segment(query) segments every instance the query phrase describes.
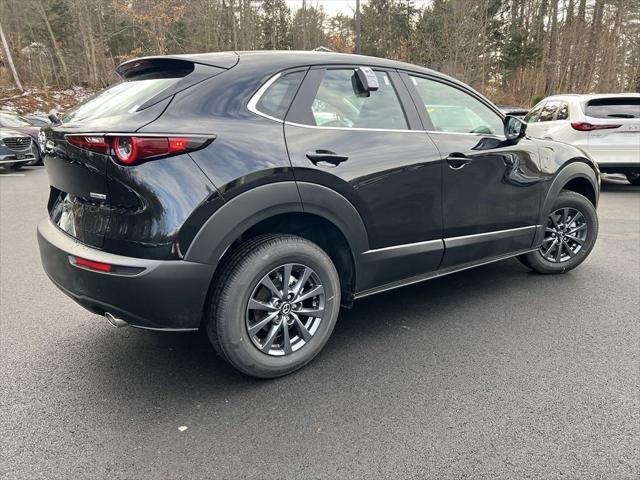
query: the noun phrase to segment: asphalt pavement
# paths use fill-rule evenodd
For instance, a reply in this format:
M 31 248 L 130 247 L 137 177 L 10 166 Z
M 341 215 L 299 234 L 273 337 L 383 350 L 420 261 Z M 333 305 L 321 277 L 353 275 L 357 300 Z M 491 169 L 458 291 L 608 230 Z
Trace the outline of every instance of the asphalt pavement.
M 604 182 L 599 210 L 602 231 L 591 257 L 578 269 L 561 276 L 536 276 L 513 259 L 364 299 L 349 310 L 343 310 L 333 335 L 323 352 L 305 369 L 279 380 L 254 380 L 237 373 L 216 356 L 203 335 L 148 332 L 131 328 L 115 329 L 62 294 L 49 281 L 41 268 L 35 232 L 37 221 L 45 215 L 49 184 L 42 167 L 0 175 L 0 478 L 13 479 L 165 479 L 269 478 L 280 479 L 527 478 L 636 479 L 640 473 L 640 189 L 612 176 Z

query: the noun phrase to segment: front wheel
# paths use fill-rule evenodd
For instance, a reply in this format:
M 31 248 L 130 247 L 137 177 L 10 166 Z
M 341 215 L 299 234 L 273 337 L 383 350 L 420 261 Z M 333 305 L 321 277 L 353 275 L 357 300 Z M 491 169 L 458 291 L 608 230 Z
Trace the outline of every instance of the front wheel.
M 636 172 L 627 173 L 626 175 L 627 179 L 631 185 L 638 186 L 640 186 L 640 171 L 636 171 Z
M 268 234 L 259 236 L 244 243 L 224 262 L 214 284 L 206 327 L 209 338 L 216 350 L 232 365 L 245 374 L 263 378 L 272 378 L 288 374 L 302 367 L 312 360 L 325 345 L 335 326 L 340 306 L 340 284 L 337 271 L 329 256 L 313 242 L 297 236 Z
M 573 191 L 561 191 L 547 219 L 544 237 L 540 249 L 519 257 L 521 262 L 536 272 L 546 274 L 564 273 L 576 267 L 584 261 L 590 253 L 595 243 L 598 233 L 598 220 L 596 211 L 593 205 L 587 198 Z

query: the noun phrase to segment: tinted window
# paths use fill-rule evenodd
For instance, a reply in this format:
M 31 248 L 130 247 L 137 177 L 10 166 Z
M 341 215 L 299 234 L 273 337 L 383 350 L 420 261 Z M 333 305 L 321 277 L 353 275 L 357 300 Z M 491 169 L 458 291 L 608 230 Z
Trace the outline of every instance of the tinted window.
M 23 127 L 30 126 L 31 124 L 17 115 L 2 113 L 0 113 L 0 126 L 9 127 Z
M 612 98 L 598 99 L 589 101 L 586 107 L 585 112 L 587 116 L 599 118 L 640 118 L 640 98 L 620 98 Z
M 179 81 L 181 78 L 154 78 L 128 81 L 122 82 L 104 90 L 69 112 L 63 118 L 63 122 L 79 122 L 93 119 L 116 116 L 134 112 L 147 101 Z
M 528 123 L 533 123 L 538 121 L 539 119 L 540 114 L 544 106 L 544 103 L 541 103 L 537 105 L 531 110 L 529 112 L 525 117 L 524 120 Z
M 352 128 L 401 129 L 408 129 L 408 125 L 400 102 L 388 75 L 384 72 L 375 72 L 380 86 L 378 90 L 365 93 L 358 91 L 354 69 L 345 70 L 331 69 L 325 71 L 323 78 L 311 106 L 312 116 L 316 126 Z
M 283 119 L 304 76 L 304 71 L 299 71 L 286 74 L 277 79 L 264 93 L 260 98 L 256 105 L 257 110 L 268 115 L 281 120 Z
M 447 84 L 412 76 L 412 80 L 421 99 L 425 106 L 428 115 L 436 131 L 463 133 L 501 134 L 504 130 L 502 118 L 485 104 L 472 96 Z
M 556 118 L 556 120 L 564 120 L 568 119 L 569 115 L 569 107 L 567 103 L 563 101 L 560 105 Z
M 556 112 L 558 110 L 559 102 L 555 101 L 548 101 L 544 106 L 540 114 L 539 120 L 540 122 L 551 121 L 553 120 Z

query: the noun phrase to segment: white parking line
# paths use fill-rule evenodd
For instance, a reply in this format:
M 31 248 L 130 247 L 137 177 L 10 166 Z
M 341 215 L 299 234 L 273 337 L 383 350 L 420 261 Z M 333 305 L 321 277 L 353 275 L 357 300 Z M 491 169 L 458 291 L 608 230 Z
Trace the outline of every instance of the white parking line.
M 26 175 L 24 174 L 2 174 L 1 176 L 0 174 L 0 178 L 7 177 L 23 177 Z

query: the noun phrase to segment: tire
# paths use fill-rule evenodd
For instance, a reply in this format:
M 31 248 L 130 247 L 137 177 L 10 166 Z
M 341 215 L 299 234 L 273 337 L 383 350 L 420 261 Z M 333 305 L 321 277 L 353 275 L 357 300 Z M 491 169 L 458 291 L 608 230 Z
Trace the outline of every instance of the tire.
M 10 167 L 11 169 L 16 171 L 22 169 L 23 167 L 23 165 L 21 164 L 11 164 Z
M 632 172 L 626 174 L 626 177 L 630 184 L 636 186 L 640 186 L 640 172 Z
M 562 190 L 559 194 L 549 215 L 546 227 L 545 238 L 540 249 L 518 257 L 522 263 L 536 272 L 543 274 L 555 274 L 568 272 L 579 265 L 587 258 L 594 246 L 597 238 L 599 225 L 596 211 L 592 203 L 585 197 L 575 192 Z M 568 219 L 562 223 L 564 211 L 568 212 Z M 552 216 L 560 226 L 555 233 L 556 228 Z M 580 216 L 574 212 L 578 212 Z
M 256 237 L 245 242 L 222 263 L 220 272 L 214 280 L 206 323 L 207 334 L 213 346 L 224 359 L 237 369 L 248 375 L 261 378 L 272 378 L 285 375 L 299 369 L 311 361 L 325 345 L 334 328 L 340 308 L 340 281 L 335 266 L 327 254 L 318 246 L 309 240 L 293 235 L 268 234 Z M 300 280 L 306 278 L 297 297 L 301 302 L 289 301 L 282 297 L 285 271 L 290 279 L 287 291 L 293 296 Z M 320 307 L 324 307 L 319 317 L 305 316 L 305 312 L 320 313 Z M 263 322 L 265 327 L 250 334 L 249 328 L 257 329 Z M 275 290 L 267 287 L 270 281 Z

